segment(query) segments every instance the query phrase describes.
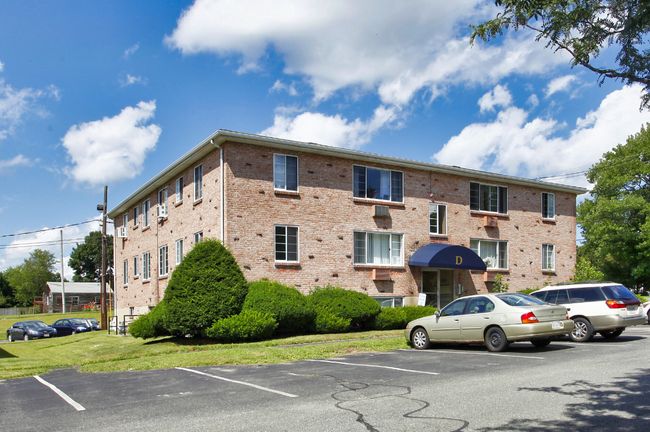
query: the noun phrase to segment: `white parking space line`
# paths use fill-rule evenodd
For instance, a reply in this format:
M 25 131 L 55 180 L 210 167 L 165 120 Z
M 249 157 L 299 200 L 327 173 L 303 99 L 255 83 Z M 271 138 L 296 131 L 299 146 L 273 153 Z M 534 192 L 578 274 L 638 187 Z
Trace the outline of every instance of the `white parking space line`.
M 374 365 L 366 364 L 359 364 L 343 362 L 340 361 L 322 360 L 311 359 L 306 361 L 329 363 L 343 365 L 363 367 L 378 368 L 385 369 L 389 369 L 403 372 L 414 373 L 432 375 L 439 375 L 439 373 L 422 371 L 420 370 L 412 370 L 399 368 L 395 367 Z
M 418 352 L 430 354 L 435 354 L 439 353 L 448 354 L 471 355 L 495 356 L 516 358 L 545 360 L 545 358 L 543 357 L 528 356 L 508 354 L 488 353 L 479 352 L 457 351 L 430 350 L 424 351 L 415 350 L 407 349 L 399 349 L 402 351 Z
M 43 384 L 51 389 L 68 403 L 72 406 L 78 411 L 84 411 L 85 409 L 84 407 L 75 401 L 66 394 L 60 390 L 55 386 L 46 381 L 39 376 L 34 376 L 34 378 Z
M 243 385 L 255 388 L 261 390 L 277 394 L 284 396 L 294 398 L 299 396 L 292 394 L 252 384 L 240 381 L 238 381 L 210 374 L 195 370 L 180 367 L 176 367 L 175 369 L 182 370 L 200 375 L 206 376 L 212 378 Z

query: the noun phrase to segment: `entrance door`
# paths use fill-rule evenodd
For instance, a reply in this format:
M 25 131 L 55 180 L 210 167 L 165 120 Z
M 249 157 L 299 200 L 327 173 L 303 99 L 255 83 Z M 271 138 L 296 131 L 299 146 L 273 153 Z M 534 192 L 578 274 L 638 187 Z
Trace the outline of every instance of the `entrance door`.
M 454 291 L 454 270 L 439 269 L 431 270 L 422 270 L 422 293 L 427 294 L 426 305 L 436 307 L 440 310 L 456 298 Z

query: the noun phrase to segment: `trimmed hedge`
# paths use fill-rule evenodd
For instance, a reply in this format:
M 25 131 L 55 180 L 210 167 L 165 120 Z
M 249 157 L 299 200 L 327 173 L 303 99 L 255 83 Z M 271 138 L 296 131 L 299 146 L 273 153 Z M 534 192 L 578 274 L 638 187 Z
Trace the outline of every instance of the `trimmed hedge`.
M 357 327 L 364 327 L 376 316 L 381 312 L 381 307 L 377 301 L 365 294 L 358 292 L 328 285 L 325 287 L 318 287 L 308 295 L 309 300 L 318 311 L 322 308 L 328 308 L 337 316 L 351 321 L 351 325 Z
M 406 320 L 407 324 L 413 320 L 428 316 L 435 314 L 438 309 L 434 307 L 430 306 L 405 306 L 402 308 L 406 314 Z
M 247 293 L 247 283 L 234 257 L 222 243 L 213 239 L 208 239 L 196 244 L 173 272 L 165 293 L 166 311 L 164 318 L 164 327 L 174 336 L 194 336 L 205 335 L 206 330 L 219 320 L 240 313 Z
M 314 324 L 314 331 L 317 333 L 342 333 L 348 331 L 351 323 L 351 319 L 338 316 L 330 307 L 325 306 L 316 309 L 317 311 L 317 315 Z
M 308 301 L 306 297 L 295 288 L 286 286 L 279 283 L 265 280 L 249 283 L 248 295 L 246 297 L 243 307 L 243 311 L 252 310 L 264 313 L 269 313 L 277 321 L 278 325 L 276 329 L 276 333 L 300 332 L 305 332 L 312 328 L 317 313 Z
M 241 313 L 218 321 L 206 331 L 206 335 L 211 338 L 215 338 L 221 342 L 230 343 L 261 340 L 270 338 L 278 325 L 275 319 L 268 313 L 259 312 L 254 310 L 245 310 Z
M 393 308 L 387 307 L 382 309 L 380 313 L 374 318 L 373 324 L 373 328 L 377 330 L 382 330 L 405 329 L 408 321 L 406 312 L 403 307 Z
M 165 301 L 158 303 L 149 313 L 140 316 L 129 325 L 128 331 L 133 337 L 147 339 L 165 336 L 170 336 L 170 333 L 164 328 Z

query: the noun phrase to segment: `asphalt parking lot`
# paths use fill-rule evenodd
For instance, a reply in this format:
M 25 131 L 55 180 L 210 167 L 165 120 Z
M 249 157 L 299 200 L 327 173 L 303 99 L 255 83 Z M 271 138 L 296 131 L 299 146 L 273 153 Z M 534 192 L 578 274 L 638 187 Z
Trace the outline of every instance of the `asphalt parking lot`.
M 56 370 L 39 377 L 0 381 L 0 431 L 65 431 L 84 430 L 111 431 L 156 430 L 271 431 L 520 431 L 607 431 L 650 430 L 650 365 L 650 325 L 627 329 L 619 339 L 606 340 L 598 336 L 590 343 L 580 344 L 562 339 L 541 350 L 528 343 L 513 344 L 508 352 L 494 354 L 479 346 L 438 346 L 427 351 L 403 350 L 270 365 L 205 367 L 92 374 L 83 374 L 71 369 Z

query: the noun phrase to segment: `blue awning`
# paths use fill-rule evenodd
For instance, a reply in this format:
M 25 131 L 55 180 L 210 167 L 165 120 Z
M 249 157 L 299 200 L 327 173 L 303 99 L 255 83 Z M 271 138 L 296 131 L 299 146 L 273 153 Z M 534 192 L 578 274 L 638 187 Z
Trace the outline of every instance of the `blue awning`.
M 477 254 L 470 249 L 462 246 L 435 243 L 431 243 L 422 247 L 415 252 L 409 260 L 409 265 L 414 266 L 430 267 L 452 269 L 465 269 L 486 271 L 486 264 Z

